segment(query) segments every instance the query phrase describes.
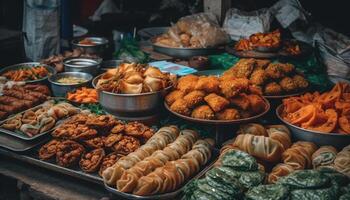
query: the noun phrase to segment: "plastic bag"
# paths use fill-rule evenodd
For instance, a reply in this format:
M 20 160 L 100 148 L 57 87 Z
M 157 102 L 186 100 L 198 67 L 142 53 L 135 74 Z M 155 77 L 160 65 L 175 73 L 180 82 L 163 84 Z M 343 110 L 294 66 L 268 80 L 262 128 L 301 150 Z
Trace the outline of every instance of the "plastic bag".
M 200 13 L 194 15 L 186 16 L 179 19 L 177 23 L 170 28 L 167 33 L 163 35 L 157 39 L 156 43 L 161 44 L 172 47 L 182 47 L 199 48 L 203 48 L 212 47 L 227 43 L 229 39 L 228 35 L 222 30 L 218 23 L 216 18 L 213 14 L 209 13 Z
M 120 41 L 121 45 L 119 50 L 118 51 L 114 53 L 115 58 L 127 62 L 146 63 L 149 61 L 149 55 L 143 52 L 139 47 L 138 43 L 135 39 L 126 37 Z
M 271 14 L 268 9 L 261 9 L 256 11 L 248 12 L 243 11 L 233 8 L 227 11 L 225 19 L 223 25 L 224 30 L 230 35 L 231 39 L 237 41 L 242 38 L 246 38 L 255 33 L 262 32 L 266 32 L 270 30 L 270 25 L 273 19 Z

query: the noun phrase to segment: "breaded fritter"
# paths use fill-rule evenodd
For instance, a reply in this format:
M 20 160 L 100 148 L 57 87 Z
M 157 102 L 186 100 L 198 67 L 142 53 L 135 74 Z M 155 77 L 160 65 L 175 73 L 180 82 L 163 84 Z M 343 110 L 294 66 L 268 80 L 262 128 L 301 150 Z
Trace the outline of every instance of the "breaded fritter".
M 192 75 L 187 75 L 185 76 L 180 78 L 178 81 L 176 88 L 179 90 L 183 91 L 187 93 L 194 90 L 196 84 L 199 78 L 198 76 Z
M 240 116 L 239 111 L 233 108 L 228 108 L 218 113 L 216 113 L 216 118 L 219 120 L 233 120 L 240 119 Z
M 216 118 L 215 117 L 215 115 L 212 109 L 207 105 L 201 105 L 197 107 L 192 111 L 191 117 L 201 119 L 208 119 L 208 120 Z
M 283 90 L 287 92 L 295 91 L 298 87 L 294 82 L 292 78 L 288 77 L 286 77 L 282 79 L 279 83 Z
M 225 107 L 229 105 L 230 102 L 226 99 L 225 98 L 218 95 L 214 93 L 212 93 L 204 97 L 204 99 L 212 109 L 213 110 L 216 112 L 218 112 L 225 108 Z
M 280 63 L 273 63 L 269 64 L 265 70 L 265 73 L 268 78 L 275 79 L 283 78 L 285 75 L 285 73 Z
M 251 84 L 255 85 L 259 85 L 257 86 L 263 85 L 266 80 L 265 70 L 261 69 L 256 69 L 258 70 L 254 70 L 249 79 Z
M 268 83 L 265 87 L 264 92 L 265 95 L 272 95 L 270 96 L 276 95 L 280 95 L 282 92 L 282 88 L 279 84 L 275 82 L 270 82 L 272 83 Z
M 309 85 L 308 81 L 302 76 L 300 75 L 296 75 L 292 78 L 295 84 L 296 84 L 298 88 L 303 89 L 307 88 Z
M 224 75 L 227 73 L 231 73 L 234 77 L 239 78 L 248 78 L 254 69 L 256 64 L 255 60 L 251 58 L 252 59 L 241 59 L 232 67 L 224 73 Z
M 220 84 L 221 93 L 227 98 L 231 98 L 242 92 L 247 91 L 249 88 L 249 80 L 245 78 L 239 78 L 235 79 L 232 79 L 222 80 Z
M 184 91 L 176 90 L 175 90 L 171 92 L 165 97 L 165 100 L 167 104 L 168 105 L 172 105 L 176 100 L 184 97 L 185 93 Z
M 258 114 L 264 112 L 266 108 L 266 104 L 262 97 L 258 95 L 250 94 L 251 95 L 247 95 L 248 101 L 249 99 L 251 111 L 255 114 Z
M 183 99 L 184 99 L 186 103 L 189 108 L 192 108 L 198 105 L 202 102 L 203 102 L 205 95 L 206 95 L 205 92 L 199 90 L 195 90 L 191 92 L 184 96 Z
M 181 99 L 177 99 L 170 107 L 171 110 L 177 113 L 184 115 L 189 116 L 191 112 L 190 111 L 189 107 L 187 105 L 185 100 Z
M 256 68 L 254 69 L 265 69 L 271 62 L 270 60 L 266 59 L 255 59 L 256 63 Z
M 200 76 L 196 84 L 195 85 L 195 89 L 198 90 L 202 90 L 208 93 L 213 93 L 211 92 L 217 93 L 219 91 L 219 87 L 220 83 L 219 78 L 215 76 Z
M 250 108 L 250 104 L 249 99 L 248 99 L 246 94 L 244 93 L 242 93 L 240 94 L 235 97 L 230 99 L 230 103 L 235 106 L 239 108 L 240 109 L 244 110 L 248 110 Z

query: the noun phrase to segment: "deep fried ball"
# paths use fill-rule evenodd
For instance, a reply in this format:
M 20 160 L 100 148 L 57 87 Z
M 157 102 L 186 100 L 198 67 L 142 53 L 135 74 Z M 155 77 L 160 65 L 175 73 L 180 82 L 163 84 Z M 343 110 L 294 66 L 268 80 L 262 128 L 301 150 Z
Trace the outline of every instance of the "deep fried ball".
M 186 103 L 187 102 L 183 99 L 177 99 L 170 107 L 171 110 L 177 113 L 188 116 L 190 115 L 190 110 Z
M 279 83 L 283 90 L 287 92 L 293 91 L 297 89 L 298 87 L 294 82 L 292 78 L 288 77 L 286 77 L 282 79 Z
M 196 107 L 192 112 L 191 117 L 201 119 L 214 119 L 215 115 L 214 116 L 214 111 L 207 105 L 203 105 Z
M 264 94 L 269 95 L 278 95 L 282 93 L 282 88 L 279 84 L 275 82 L 270 82 L 272 83 L 268 83 L 265 87 Z
M 249 86 L 249 80 L 245 78 L 238 78 L 236 79 L 232 79 L 222 80 L 220 84 L 220 88 L 222 93 L 227 98 L 231 98 L 244 91 L 248 90 Z
M 186 102 L 187 106 L 190 108 L 192 108 L 198 105 L 202 102 L 203 102 L 204 98 L 206 94 L 202 91 L 198 90 L 194 90 L 196 91 L 193 91 L 184 96 L 183 98 Z
M 176 100 L 184 97 L 185 93 L 184 91 L 179 90 L 175 90 L 171 92 L 165 97 L 165 100 L 168 105 L 172 105 Z
M 308 82 L 303 76 L 299 75 L 296 75 L 292 78 L 295 84 L 296 84 L 298 88 L 303 89 L 307 88 L 309 84 Z
M 194 90 L 197 80 L 198 82 L 199 77 L 194 75 L 187 75 L 183 77 L 182 77 L 178 80 L 177 87 L 175 87 L 179 90 L 186 92 L 186 93 Z
M 204 97 L 204 99 L 212 109 L 216 112 L 218 112 L 225 108 L 225 107 L 229 105 L 230 102 L 226 99 L 225 98 L 218 95 L 214 93 L 212 93 Z
M 240 114 L 238 110 L 232 108 L 228 108 L 218 113 L 216 113 L 216 118 L 219 120 L 233 120 L 240 119 Z
M 255 85 L 263 85 L 266 80 L 265 70 L 261 69 L 256 69 L 258 70 L 254 70 L 249 79 L 252 84 Z
M 271 63 L 271 65 L 270 63 L 266 69 L 265 68 L 265 73 L 268 78 L 276 79 L 283 78 L 285 75 L 285 73 L 281 65 L 281 63 Z
M 200 76 L 196 84 L 195 85 L 195 89 L 198 90 L 202 90 L 208 93 L 213 93 L 211 92 L 217 93 L 219 90 L 219 84 L 220 86 L 219 78 L 215 76 Z

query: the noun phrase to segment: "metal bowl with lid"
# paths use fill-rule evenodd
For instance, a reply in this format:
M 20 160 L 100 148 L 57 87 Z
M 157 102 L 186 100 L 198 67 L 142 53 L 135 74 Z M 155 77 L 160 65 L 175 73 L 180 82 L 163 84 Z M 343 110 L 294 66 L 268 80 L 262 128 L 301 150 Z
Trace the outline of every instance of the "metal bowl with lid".
M 84 53 L 95 54 L 102 56 L 107 48 L 108 48 L 108 43 L 109 43 L 108 39 L 107 39 L 103 37 L 87 37 L 83 38 L 73 39 L 71 43 L 72 43 L 72 48 L 75 49 L 77 48 L 82 50 Z M 79 43 L 83 40 L 87 40 L 91 41 L 91 44 L 85 44 Z
M 66 72 L 81 72 L 88 73 L 92 75 L 96 75 L 97 74 L 100 67 L 101 62 L 102 61 L 88 58 L 68 58 L 63 61 L 64 67 Z
M 59 97 L 65 97 L 67 93 L 72 91 L 76 89 L 81 87 L 86 86 L 90 83 L 93 78 L 94 77 L 90 74 L 81 72 L 62 72 L 64 73 L 59 73 L 49 77 L 48 81 L 50 82 L 52 91 L 54 96 Z M 66 83 L 62 83 L 58 82 L 59 80 L 63 78 L 67 78 L 68 77 L 72 77 L 84 79 L 86 81 L 79 83 L 72 83 L 68 84 Z

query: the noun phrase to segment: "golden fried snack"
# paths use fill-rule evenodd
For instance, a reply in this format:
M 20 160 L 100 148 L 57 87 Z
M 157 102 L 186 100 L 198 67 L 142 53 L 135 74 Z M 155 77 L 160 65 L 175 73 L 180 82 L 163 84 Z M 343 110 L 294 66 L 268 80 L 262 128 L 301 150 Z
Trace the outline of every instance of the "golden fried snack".
M 258 114 L 264 111 L 265 111 L 266 107 L 266 104 L 262 97 L 258 95 L 252 94 L 248 95 L 247 96 L 248 100 L 249 100 L 251 110 L 254 114 Z
M 131 136 L 136 137 L 142 140 L 143 144 L 145 142 L 154 135 L 154 130 L 150 128 L 142 123 L 136 122 L 131 122 L 127 124 L 126 123 L 124 133 L 127 135 Z
M 189 116 L 191 112 L 190 111 L 189 107 L 187 105 L 185 100 L 183 99 L 178 99 L 170 106 L 170 110 L 171 110 L 177 113 L 184 115 Z
M 71 140 L 67 140 L 58 144 L 57 146 L 56 161 L 58 165 L 65 167 L 69 167 L 77 163 L 79 160 L 81 156 L 85 151 L 84 147 L 78 143 Z
M 183 77 L 182 77 L 179 79 L 176 87 L 178 90 L 186 92 L 186 93 L 191 91 L 195 89 L 195 85 L 199 78 L 198 76 L 192 75 L 187 75 Z
M 225 109 L 220 112 L 216 113 L 216 115 L 215 115 L 218 120 L 233 120 L 240 119 L 241 115 L 240 117 L 239 111 L 233 108 L 228 108 L 226 109 Z
M 247 94 L 243 93 L 240 94 L 230 99 L 230 103 L 235 106 L 243 110 L 248 110 L 250 107 L 250 102 L 247 96 Z
M 280 63 L 281 68 L 285 74 L 289 74 L 295 71 L 295 69 L 294 65 L 293 65 L 289 63 Z
M 245 78 L 238 78 L 236 79 L 228 79 L 222 80 L 220 84 L 220 88 L 222 93 L 227 98 L 231 98 L 242 92 L 243 92 L 249 89 L 249 80 Z
M 107 147 L 112 147 L 113 145 L 121 140 L 122 140 L 123 136 L 122 134 L 109 134 L 106 138 L 105 136 L 103 143 L 104 141 L 104 146 Z
M 282 79 L 279 83 L 283 90 L 287 92 L 295 91 L 298 87 L 295 83 L 292 78 L 288 77 L 286 77 Z
M 88 173 L 94 172 L 98 170 L 103 159 L 105 155 L 105 153 L 104 149 L 100 148 L 99 149 L 95 149 L 89 152 L 84 154 L 81 159 L 79 163 L 80 168 L 85 172 L 90 172 Z
M 230 102 L 226 99 L 225 98 L 218 95 L 214 93 L 210 93 L 212 94 L 207 95 L 204 99 L 212 109 L 213 111 L 218 112 L 222 110 L 227 106 L 228 106 Z
M 84 145 L 90 148 L 95 149 L 100 148 L 104 148 L 104 143 L 105 137 L 101 136 L 99 137 L 97 137 L 87 140 L 84 141 Z
M 114 153 L 111 153 L 105 156 L 102 160 L 99 171 L 99 175 L 102 176 L 103 171 L 109 167 L 110 167 L 116 163 L 120 158 L 124 156 L 125 155 L 117 154 L 116 152 L 112 152 Z
M 287 164 L 281 163 L 280 163 L 273 168 L 271 172 L 268 176 L 267 180 L 269 184 L 275 183 L 281 177 L 287 176 L 288 175 L 294 171 L 295 171 L 293 167 Z
M 254 70 L 249 79 L 251 84 L 256 85 L 263 85 L 266 80 L 265 70 L 261 69 L 256 69 L 258 70 Z
M 97 116 L 89 117 L 86 122 L 86 125 L 92 128 L 103 130 L 109 130 L 113 127 L 121 122 L 117 120 L 111 115 L 101 115 Z
M 121 123 L 119 123 L 113 127 L 111 131 L 111 133 L 116 134 L 123 132 L 125 129 L 125 124 Z
M 57 147 L 60 142 L 59 140 L 54 139 L 52 140 L 40 148 L 39 153 L 39 158 L 42 160 L 47 160 L 51 158 L 56 155 Z
M 266 59 L 255 59 L 256 63 L 256 68 L 254 69 L 265 69 L 271 62 L 270 60 Z
M 262 95 L 263 95 L 263 90 L 261 86 L 251 85 L 249 85 L 248 91 L 253 94 Z
M 285 73 L 281 65 L 281 63 L 270 63 L 265 70 L 265 73 L 267 77 L 273 79 L 277 79 L 285 77 Z
M 200 106 L 199 106 L 193 109 L 191 116 L 191 117 L 201 119 L 208 119 L 208 120 L 216 118 L 215 117 L 215 115 L 212 109 L 207 105 L 202 105 Z
M 282 93 L 282 88 L 279 84 L 275 82 L 270 82 L 272 83 L 268 83 L 265 87 L 264 92 L 264 94 L 269 95 L 278 95 Z
M 298 88 L 303 89 L 307 88 L 309 84 L 308 82 L 303 76 L 299 75 L 296 75 L 292 77 L 294 83 Z
M 248 78 L 253 71 L 253 70 L 256 65 L 256 63 L 254 59 L 250 58 L 248 59 L 240 59 L 235 65 L 225 72 L 224 71 L 224 75 L 227 73 L 231 73 L 234 77 L 239 78 Z
M 75 128 L 77 129 L 72 130 L 72 134 L 68 137 L 67 138 L 75 140 L 85 140 L 93 138 L 97 136 L 98 132 L 94 129 L 93 129 L 86 125 L 81 124 L 77 124 L 79 125 Z
M 127 155 L 132 152 L 133 152 L 141 146 L 140 142 L 137 138 L 130 136 L 123 136 L 121 140 L 113 145 L 112 148 L 113 150 L 119 154 L 126 155 Z
M 200 76 L 196 84 L 195 85 L 195 89 L 198 90 L 202 90 L 208 93 L 217 93 L 219 90 L 219 84 L 220 86 L 219 78 L 215 76 Z
M 252 123 L 247 123 L 249 124 L 244 124 L 240 125 L 239 130 L 238 129 L 237 134 L 248 134 L 260 136 L 264 136 L 268 137 L 268 135 L 267 131 L 264 126 L 260 125 L 262 124 Z
M 172 105 L 176 100 L 184 97 L 185 96 L 185 92 L 180 90 L 175 90 L 171 92 L 165 97 L 165 100 L 167 104 L 168 105 Z
M 183 98 L 186 102 L 186 105 L 190 108 L 192 108 L 198 105 L 203 102 L 204 98 L 206 94 L 202 91 L 199 90 L 195 90 L 191 92 L 184 96 Z

